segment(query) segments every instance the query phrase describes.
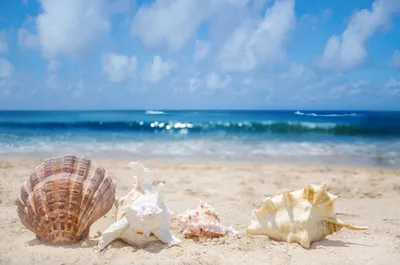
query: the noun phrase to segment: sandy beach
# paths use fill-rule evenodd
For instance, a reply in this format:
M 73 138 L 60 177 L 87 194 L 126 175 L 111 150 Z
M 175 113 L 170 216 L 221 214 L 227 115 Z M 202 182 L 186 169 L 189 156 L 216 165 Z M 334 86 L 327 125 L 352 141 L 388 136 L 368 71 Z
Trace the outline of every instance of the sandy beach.
M 322 241 L 313 243 L 310 249 L 304 249 L 300 245 L 274 241 L 265 236 L 251 236 L 245 235 L 233 240 L 222 239 L 199 243 L 192 239 L 186 239 L 181 236 L 174 222 L 172 226 L 172 233 L 183 240 L 181 246 L 167 247 L 161 243 L 153 243 L 143 248 L 131 246 L 121 241 L 115 241 L 105 250 L 100 252 L 97 246 L 97 234 L 103 231 L 113 222 L 115 207 L 108 214 L 92 225 L 89 239 L 74 245 L 66 246 L 48 246 L 35 239 L 35 235 L 24 227 L 19 220 L 14 202 L 19 195 L 19 189 L 23 180 L 27 179 L 33 167 L 43 161 L 47 157 L 1 157 L 0 162 L 0 235 L 0 264 L 199 264 L 376 264 L 399 264 L 400 258 L 400 169 L 376 168 L 323 165 L 301 165 L 285 163 L 210 161 L 138 160 L 151 169 L 154 180 L 165 181 L 165 201 L 173 212 L 180 213 L 189 208 L 195 208 L 201 200 L 213 205 L 221 216 L 222 224 L 232 225 L 242 233 L 249 223 L 252 209 L 259 205 L 264 196 L 280 193 L 284 188 L 293 189 L 303 188 L 305 183 L 320 184 L 324 182 L 328 184 L 329 191 L 340 197 L 334 205 L 338 216 L 345 221 L 358 225 L 369 226 L 367 231 L 352 231 L 343 229 Z M 130 160 L 94 159 L 106 169 L 116 183 L 117 196 L 123 195 L 131 189 L 133 180 L 131 172 L 126 166 Z

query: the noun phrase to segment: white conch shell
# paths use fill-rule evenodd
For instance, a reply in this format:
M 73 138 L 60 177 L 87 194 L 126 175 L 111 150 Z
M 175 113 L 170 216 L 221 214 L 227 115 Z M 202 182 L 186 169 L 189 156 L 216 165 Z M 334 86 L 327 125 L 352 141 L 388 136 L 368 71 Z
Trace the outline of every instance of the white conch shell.
M 114 203 L 116 209 L 114 221 L 120 220 L 126 213 L 127 208 L 129 208 L 132 203 L 141 195 L 142 195 L 147 191 L 152 191 L 152 178 L 150 170 L 142 164 L 138 162 L 132 161 L 127 166 L 134 170 L 134 178 L 135 182 L 132 189 L 128 192 L 125 196 L 117 198 Z
M 284 190 L 282 194 L 267 198 L 263 200 L 263 204 L 259 209 L 253 210 L 251 223 L 246 231 L 247 234 L 258 235 L 266 235 L 275 240 L 298 243 L 305 248 L 309 248 L 312 242 L 319 241 L 344 227 L 354 230 L 361 230 L 368 229 L 368 227 L 355 226 L 336 219 L 336 213 L 334 212 L 333 205 L 337 197 L 326 190 L 326 183 L 319 186 L 306 184 L 304 189 L 293 191 Z
M 179 221 L 179 226 L 183 234 L 187 238 L 198 237 L 201 239 L 214 238 L 229 235 L 227 236 L 233 237 L 239 234 L 232 226 L 228 227 L 225 227 L 220 224 L 220 219 L 218 214 L 213 207 L 206 203 L 200 202 L 198 207 L 192 210 L 187 210 L 174 218 Z
M 170 231 L 171 217 L 172 213 L 169 208 L 165 205 L 163 198 L 163 184 L 159 183 L 157 193 L 145 190 L 145 194 L 138 197 L 126 210 L 126 215 L 106 229 L 102 234 L 99 239 L 98 245 L 100 249 L 104 249 L 111 242 L 119 238 L 132 245 L 142 246 L 150 242 L 159 240 L 169 245 L 176 245 L 181 243 L 181 240 L 172 235 Z

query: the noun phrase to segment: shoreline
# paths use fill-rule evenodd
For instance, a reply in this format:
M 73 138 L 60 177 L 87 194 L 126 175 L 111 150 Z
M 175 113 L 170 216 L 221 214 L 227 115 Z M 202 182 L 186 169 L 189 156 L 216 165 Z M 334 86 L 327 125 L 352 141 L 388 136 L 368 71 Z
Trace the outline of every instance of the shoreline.
M 271 158 L 267 159 L 263 158 L 256 159 L 253 157 L 246 159 L 233 158 L 205 157 L 198 157 L 156 156 L 148 157 L 150 156 L 143 156 L 141 157 L 137 155 L 128 156 L 124 155 L 118 156 L 94 155 L 87 155 L 79 154 L 79 152 L 75 152 L 69 153 L 67 152 L 63 154 L 41 154 L 37 153 L 33 154 L 22 154 L 18 155 L 14 154 L 0 154 L 0 162 L 12 159 L 33 159 L 44 160 L 51 157 L 56 157 L 66 155 L 74 155 L 88 157 L 94 160 L 101 161 L 106 161 L 111 160 L 116 162 L 121 161 L 152 161 L 178 163 L 223 163 L 232 164 L 241 163 L 261 165 L 273 165 L 277 164 L 282 165 L 291 165 L 303 167 L 316 167 L 321 166 L 339 168 L 350 168 L 373 169 L 400 170 L 400 164 L 389 165 L 385 165 L 381 163 L 368 163 L 362 162 L 358 163 L 352 162 L 343 163 L 338 161 L 336 163 L 313 159 L 300 159 L 294 160 L 290 158 Z
M 264 196 L 280 193 L 285 189 L 293 190 L 302 189 L 306 183 L 317 184 L 326 183 L 330 192 L 338 196 L 335 208 L 338 218 L 355 225 L 368 226 L 369 230 L 355 231 L 344 229 L 318 242 L 314 242 L 309 250 L 295 243 L 289 243 L 272 240 L 265 236 L 255 236 L 243 235 L 238 238 L 229 240 L 225 238 L 200 243 L 195 240 L 183 238 L 176 224 L 172 223 L 171 232 L 183 241 L 178 247 L 167 247 L 159 241 L 141 248 L 129 245 L 118 240 L 110 244 L 105 250 L 100 252 L 97 247 L 97 234 L 105 230 L 114 220 L 115 207 L 92 225 L 88 239 L 70 246 L 51 246 L 41 243 L 34 235 L 22 225 L 17 215 L 14 201 L 20 193 L 19 187 L 28 177 L 33 168 L 48 157 L 9 156 L 0 160 L 0 233 L 4 236 L 0 246 L 0 264 L 129 264 L 133 263 L 148 264 L 244 264 L 248 262 L 257 265 L 268 263 L 275 264 L 388 264 L 400 258 L 400 213 L 397 208 L 400 197 L 400 169 L 361 167 L 322 164 L 318 165 L 301 165 L 294 163 L 284 163 L 249 161 L 177 161 L 154 159 L 149 160 L 143 159 L 138 160 L 151 170 L 154 180 L 165 181 L 165 202 L 175 214 L 197 207 L 200 200 L 213 206 L 220 215 L 222 226 L 232 226 L 241 233 L 249 224 L 252 210 L 259 206 Z M 100 159 L 92 159 L 103 166 L 115 182 L 117 196 L 123 196 L 132 188 L 133 178 L 131 170 L 127 167 L 127 163 L 134 160 L 116 158 Z

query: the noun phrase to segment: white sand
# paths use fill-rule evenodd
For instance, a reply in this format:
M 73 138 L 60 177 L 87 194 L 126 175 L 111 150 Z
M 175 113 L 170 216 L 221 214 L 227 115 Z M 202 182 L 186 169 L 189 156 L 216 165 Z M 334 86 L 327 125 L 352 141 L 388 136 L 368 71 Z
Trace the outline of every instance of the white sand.
M 105 230 L 113 221 L 114 208 L 105 216 L 92 225 L 89 239 L 74 245 L 59 247 L 45 245 L 36 239 L 34 234 L 25 228 L 19 220 L 14 202 L 19 195 L 20 184 L 28 177 L 32 168 L 44 160 L 39 158 L 3 157 L 0 161 L 0 264 L 193 264 L 371 264 L 400 264 L 400 169 L 359 168 L 319 165 L 314 166 L 287 164 L 271 164 L 255 162 L 217 162 L 141 161 L 153 171 L 154 179 L 165 181 L 165 201 L 172 211 L 178 213 L 198 205 L 199 200 L 206 201 L 217 209 L 224 225 L 232 225 L 242 232 L 249 223 L 251 212 L 255 205 L 259 205 L 264 195 L 280 193 L 284 188 L 293 189 L 301 189 L 306 182 L 316 184 L 327 182 L 330 191 L 340 196 L 334 206 L 339 218 L 354 224 L 369 226 L 367 231 L 352 231 L 344 229 L 320 242 L 313 243 L 310 249 L 304 249 L 300 245 L 274 241 L 265 236 L 243 236 L 232 241 L 220 240 L 202 243 L 181 237 L 177 228 L 173 225 L 172 232 L 183 240 L 181 246 L 167 248 L 163 243 L 155 243 L 141 249 L 119 241 L 114 242 L 104 251 L 98 252 L 96 233 Z M 100 160 L 94 159 L 105 167 L 116 182 L 118 196 L 123 195 L 132 188 L 132 174 L 126 166 L 129 161 Z

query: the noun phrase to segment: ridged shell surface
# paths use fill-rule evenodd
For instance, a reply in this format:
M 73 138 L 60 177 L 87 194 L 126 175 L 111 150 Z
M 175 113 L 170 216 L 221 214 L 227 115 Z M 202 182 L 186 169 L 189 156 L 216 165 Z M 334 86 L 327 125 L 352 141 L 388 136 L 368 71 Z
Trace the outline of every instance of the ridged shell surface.
M 216 211 L 210 204 L 204 203 L 200 201 L 200 203 L 197 208 L 189 210 L 189 209 L 173 218 L 179 222 L 179 226 L 181 230 L 183 235 L 187 238 L 192 238 L 197 237 L 202 240 L 205 239 L 216 238 L 221 237 L 227 235 L 231 236 L 235 236 L 239 234 L 232 226 L 228 227 L 221 225 L 219 215 Z
M 263 204 L 259 209 L 255 209 L 252 214 L 251 223 L 246 231 L 247 234 L 258 235 L 266 235 L 275 240 L 298 243 L 305 248 L 309 248 L 312 242 L 318 241 L 333 233 L 338 231 L 344 227 L 353 230 L 363 230 L 369 228 L 348 224 L 336 218 L 336 214 L 333 207 L 337 196 L 330 193 L 326 190 L 326 183 L 319 186 L 306 184 L 304 189 L 293 191 L 284 190 L 283 193 L 264 199 Z
M 92 224 L 107 213 L 112 208 L 115 198 L 115 186 L 103 167 L 94 163 L 88 158 L 71 155 L 67 155 L 48 159 L 41 164 L 35 167 L 29 178 L 21 186 L 21 192 L 20 197 L 17 201 L 17 211 L 20 219 L 24 226 L 34 233 L 38 239 L 47 243 L 56 245 L 69 244 L 75 243 L 88 236 Z

